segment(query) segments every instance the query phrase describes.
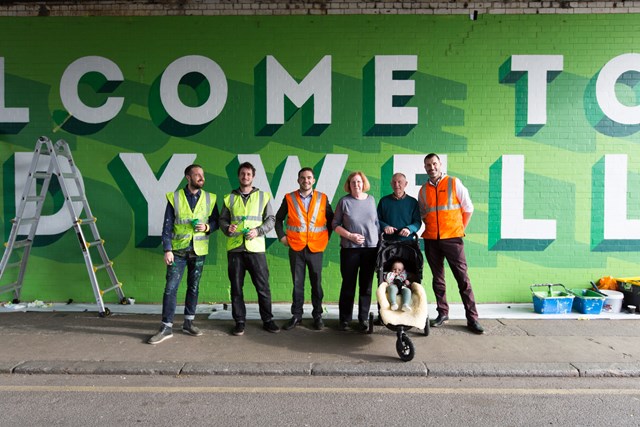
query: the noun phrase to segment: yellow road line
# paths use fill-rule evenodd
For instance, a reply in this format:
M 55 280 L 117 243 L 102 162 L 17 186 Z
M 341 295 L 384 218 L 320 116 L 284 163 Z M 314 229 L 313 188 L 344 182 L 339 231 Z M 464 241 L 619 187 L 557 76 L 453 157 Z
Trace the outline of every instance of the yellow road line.
M 483 395 L 640 395 L 640 389 L 580 389 L 572 388 L 564 389 L 492 388 L 344 388 L 302 387 L 172 387 L 156 386 L 152 387 L 138 386 L 17 386 L 8 385 L 0 387 L 0 393 L 5 392 L 78 392 L 111 393 L 193 393 L 215 394 L 219 393 L 280 394 L 404 394 L 429 395 L 452 394 Z

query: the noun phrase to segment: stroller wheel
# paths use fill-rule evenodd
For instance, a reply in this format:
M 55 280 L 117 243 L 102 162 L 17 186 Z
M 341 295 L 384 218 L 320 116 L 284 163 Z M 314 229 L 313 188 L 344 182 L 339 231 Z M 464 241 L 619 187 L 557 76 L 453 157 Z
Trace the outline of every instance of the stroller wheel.
M 407 362 L 413 359 L 415 354 L 414 346 L 411 340 L 407 335 L 403 333 L 398 338 L 396 344 L 396 349 L 399 356 L 402 361 Z
M 430 321 L 428 317 L 427 317 L 424 329 L 424 336 L 428 336 L 430 332 Z

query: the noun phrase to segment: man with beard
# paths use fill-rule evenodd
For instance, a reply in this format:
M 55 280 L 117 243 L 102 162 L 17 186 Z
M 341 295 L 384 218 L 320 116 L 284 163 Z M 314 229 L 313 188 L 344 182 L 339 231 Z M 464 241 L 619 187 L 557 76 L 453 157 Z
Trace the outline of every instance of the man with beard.
M 166 194 L 168 202 L 165 211 L 162 234 L 162 240 L 164 251 L 164 261 L 167 267 L 165 288 L 163 297 L 162 322 L 159 332 L 148 340 L 149 344 L 157 344 L 172 337 L 172 329 L 176 306 L 177 291 L 186 266 L 188 272 L 184 314 L 183 332 L 192 336 L 201 336 L 202 332 L 193 323 L 198 297 L 200 280 L 205 259 L 208 252 L 209 235 L 218 228 L 218 212 L 215 194 L 202 191 L 205 180 L 203 168 L 199 165 L 193 164 L 185 168 L 186 187 Z
M 447 302 L 444 263 L 445 258 L 457 282 L 459 291 L 465 310 L 467 321 L 467 327 L 472 333 L 483 334 L 485 330 L 478 321 L 478 313 L 473 292 L 468 274 L 463 238 L 474 209 L 468 190 L 458 178 L 449 176 L 443 171 L 439 155 L 430 152 L 424 159 L 424 168 L 430 178 L 421 188 L 418 198 L 421 216 L 425 226 L 425 230 L 422 235 L 424 239 L 425 254 L 433 276 L 432 285 L 436 299 L 438 315 L 436 319 L 430 322 L 430 326 L 439 327 L 448 321 L 449 306 Z

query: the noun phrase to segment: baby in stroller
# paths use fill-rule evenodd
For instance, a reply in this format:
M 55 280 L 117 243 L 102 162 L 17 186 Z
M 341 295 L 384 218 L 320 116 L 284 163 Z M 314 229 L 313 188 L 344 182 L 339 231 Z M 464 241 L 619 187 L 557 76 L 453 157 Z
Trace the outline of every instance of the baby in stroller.
M 394 311 L 398 309 L 397 296 L 400 292 L 401 296 L 402 311 L 407 312 L 411 311 L 411 290 L 410 285 L 411 283 L 408 278 L 403 261 L 397 260 L 392 264 L 391 271 L 385 274 L 385 281 L 389 284 L 387 286 L 389 303 L 391 304 L 390 309 Z
M 390 328 L 401 326 L 405 329 L 415 327 L 426 330 L 424 335 L 428 335 L 428 311 L 426 294 L 421 283 L 423 275 L 423 257 L 417 239 L 409 241 L 388 241 L 381 238 L 376 263 L 376 267 L 379 285 L 376 293 L 379 307 L 379 317 L 382 324 Z M 400 303 L 403 310 L 398 310 L 397 294 L 399 289 L 402 299 Z M 387 290 L 393 286 L 396 290 L 392 291 Z M 405 309 L 405 304 L 409 309 Z

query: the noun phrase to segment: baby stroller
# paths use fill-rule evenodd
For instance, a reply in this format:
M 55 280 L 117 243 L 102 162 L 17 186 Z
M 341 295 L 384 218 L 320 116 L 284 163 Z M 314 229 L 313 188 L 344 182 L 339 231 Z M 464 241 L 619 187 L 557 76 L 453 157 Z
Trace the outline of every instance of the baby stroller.
M 423 329 L 425 337 L 429 335 L 429 321 L 426 294 L 421 284 L 423 273 L 423 257 L 418 244 L 418 239 L 415 233 L 413 239 L 409 241 L 397 241 L 385 240 L 384 233 L 380 239 L 380 245 L 377 256 L 376 269 L 379 286 L 376 293 L 379 307 L 379 316 L 383 325 L 397 333 L 396 349 L 401 361 L 411 361 L 415 354 L 414 345 L 405 332 L 413 327 Z M 408 278 L 411 282 L 411 311 L 392 310 L 387 297 L 388 283 L 384 282 L 385 272 L 391 271 L 391 267 L 395 261 L 402 261 L 408 274 Z M 370 313 L 370 325 L 373 325 L 373 314 Z

